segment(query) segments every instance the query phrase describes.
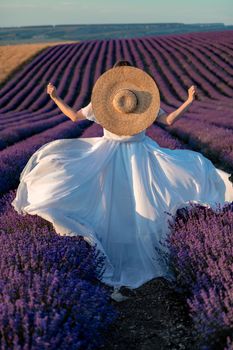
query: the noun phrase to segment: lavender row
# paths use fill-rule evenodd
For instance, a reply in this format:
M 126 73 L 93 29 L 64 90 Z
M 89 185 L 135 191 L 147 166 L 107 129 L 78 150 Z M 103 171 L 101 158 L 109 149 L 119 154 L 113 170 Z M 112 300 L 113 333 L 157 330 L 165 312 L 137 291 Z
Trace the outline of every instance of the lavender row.
M 222 50 L 215 49 L 215 51 L 209 49 L 209 47 L 205 45 L 200 45 L 200 42 L 196 41 L 198 42 L 193 42 L 188 48 L 186 47 L 188 51 L 192 50 L 195 56 L 199 58 L 200 62 L 204 62 L 203 63 L 210 72 L 217 75 L 223 79 L 229 86 L 233 87 L 233 83 L 232 82 L 229 78 L 233 73 L 233 67 L 230 63 L 229 61 L 225 61 L 225 63 L 223 58 L 226 56 L 226 52 Z M 178 42 L 180 46 L 181 44 L 184 50 L 185 48 L 185 43 L 183 39 L 178 37 Z M 233 55 L 231 55 L 229 49 L 227 53 L 229 57 Z M 211 63 L 211 67 L 207 65 Z M 211 70 L 209 69 L 212 68 Z
M 231 111 L 227 113 L 225 111 L 217 110 L 209 111 L 204 109 L 194 108 L 197 106 L 194 106 L 193 110 L 188 113 L 188 118 L 189 120 L 193 119 L 196 121 L 200 121 L 205 123 L 206 124 L 215 125 L 215 126 L 229 129 L 233 129 L 233 111 Z
M 233 285 L 232 281 L 233 271 L 232 265 L 233 229 L 233 202 L 223 206 L 219 205 L 217 209 L 207 208 L 199 205 L 193 204 L 186 208 L 179 209 L 176 216 L 170 219 L 169 227 L 168 246 L 170 253 L 170 264 L 176 276 L 177 284 L 178 289 L 185 295 L 189 309 L 189 313 L 193 321 L 195 332 L 195 348 L 202 350 L 210 350 L 215 349 L 228 350 L 232 350 L 233 346 L 233 339 L 232 335 L 233 323 L 232 305 L 233 303 Z
M 1 103 L 1 108 L 0 112 L 5 112 L 8 110 L 6 106 L 10 105 L 10 111 L 21 102 L 28 92 L 30 92 L 31 88 L 34 88 L 36 80 L 36 76 L 38 73 L 38 69 L 41 73 L 42 77 L 44 73 L 52 63 L 56 62 L 56 61 L 61 55 L 64 56 L 65 52 L 62 47 L 58 48 L 59 47 L 54 47 L 54 52 L 50 51 L 49 55 L 42 58 L 42 60 L 36 60 L 37 64 L 30 70 L 26 70 L 29 72 L 24 75 L 24 70 L 22 70 L 20 75 L 12 88 L 8 89 L 7 93 L 2 96 L 0 101 Z M 11 80 L 6 86 L 11 85 Z M 69 51 L 71 50 L 71 46 L 68 50 Z
M 205 79 L 211 83 L 213 88 L 217 90 L 220 94 L 225 93 L 229 96 L 233 95 L 232 94 L 232 88 L 230 82 L 230 77 L 232 73 L 229 65 L 225 64 L 224 69 L 223 67 L 219 67 L 214 64 L 214 59 L 215 55 L 214 54 L 209 57 L 206 57 L 206 53 L 205 49 L 200 46 L 196 48 L 193 44 L 188 46 L 184 44 L 186 43 L 182 43 L 182 38 L 181 40 L 177 39 L 176 43 L 172 40 L 168 40 L 163 43 L 164 47 L 170 51 L 175 51 L 173 50 L 178 49 L 180 53 L 184 55 L 183 57 L 189 61 L 191 56 L 192 57 L 191 61 L 194 69 L 198 71 Z M 220 86 L 220 81 L 222 83 Z
M 63 78 L 64 74 L 64 70 L 65 72 L 71 59 L 78 49 L 75 47 L 71 47 L 69 52 L 63 52 L 61 56 L 55 57 L 43 67 L 43 72 L 42 70 L 38 71 L 35 77 L 34 81 L 32 81 L 32 90 L 27 93 L 24 99 L 20 104 L 18 108 L 23 109 L 27 108 L 32 111 L 36 109 L 37 111 L 41 108 L 46 108 L 46 106 L 50 101 L 49 97 L 46 93 L 45 88 L 39 83 L 42 81 L 52 81 L 52 77 L 56 81 L 61 73 Z M 58 68 L 55 70 L 56 66 Z
M 152 75 L 157 83 L 162 99 L 166 104 L 170 104 L 177 107 L 180 102 L 180 98 L 177 94 L 175 89 L 172 86 L 169 80 L 165 74 L 166 70 L 162 69 L 163 62 L 157 54 L 154 55 L 148 47 L 147 41 L 138 40 L 134 40 L 134 44 L 131 45 L 131 51 L 134 57 L 138 67 L 145 70 L 149 70 Z
M 27 91 L 26 97 L 20 104 L 18 108 L 22 109 L 27 108 L 34 109 L 36 103 L 36 107 L 37 111 L 40 107 L 44 107 L 45 103 L 49 100 L 49 96 L 45 94 L 45 90 L 40 84 L 40 80 L 47 81 L 51 81 L 52 76 L 56 79 L 62 71 L 62 78 L 64 77 L 64 73 L 67 69 L 67 67 L 70 63 L 71 59 L 76 53 L 78 48 L 80 51 L 80 47 L 71 46 L 69 50 L 63 51 L 61 55 L 54 57 L 43 66 L 36 74 L 32 82 L 31 83 L 32 89 Z
M 58 95 L 64 94 L 64 90 L 68 83 L 68 78 L 72 70 L 75 69 L 76 73 L 72 75 L 72 81 L 70 82 L 70 86 L 67 94 L 63 97 L 65 102 L 69 103 L 72 97 L 75 96 L 80 102 L 80 98 L 83 101 L 82 95 L 88 91 L 84 88 L 84 91 L 82 87 L 83 86 L 82 81 L 77 82 L 77 78 L 80 70 L 83 71 L 86 63 L 89 58 L 88 56 L 91 51 L 92 47 L 90 46 L 80 58 L 73 56 L 72 60 L 69 60 L 69 63 L 72 63 L 72 65 L 66 69 L 60 83 L 57 88 Z M 30 121 L 32 121 L 34 116 L 37 118 L 39 114 L 48 112 L 46 105 L 40 110 L 39 105 L 41 102 L 40 98 L 34 103 L 38 103 L 36 105 L 34 104 L 31 105 L 30 109 L 36 109 L 36 112 L 32 113 Z M 41 98 L 48 100 L 50 105 L 52 105 L 52 109 L 56 108 L 55 112 L 58 109 L 54 102 L 50 98 L 46 92 L 44 91 Z M 54 76 L 50 76 L 50 80 L 52 81 L 57 79 L 59 72 L 58 70 Z M 79 78 L 80 80 L 84 80 L 81 75 Z M 77 83 L 77 91 L 75 91 L 75 86 Z M 22 114 L 19 118 L 25 118 Z M 14 119 L 14 113 L 11 118 Z M 55 113 L 53 109 L 51 113 Z M 79 59 L 77 64 L 76 60 Z M 73 62 L 74 57 L 75 61 Z M 72 69 L 71 71 L 71 67 L 73 67 Z M 9 120 L 9 116 L 7 119 Z
M 0 130 L 3 130 L 10 127 L 14 128 L 16 126 L 20 126 L 24 124 L 24 123 L 28 123 L 29 119 L 32 122 L 43 121 L 41 120 L 51 118 L 56 115 L 55 111 L 47 113 L 42 114 L 37 112 L 30 112 L 23 110 L 22 112 L 18 113 L 17 112 L 7 113 L 3 116 L 5 116 L 5 120 L 0 121 Z
M 145 41 L 142 41 L 141 46 L 142 50 L 146 50 L 144 52 L 148 51 L 153 58 L 159 63 L 160 69 L 165 79 L 166 79 L 167 85 L 169 85 L 173 92 L 173 95 L 177 97 L 178 100 L 185 100 L 187 97 L 187 88 L 191 85 L 191 81 L 183 87 L 182 82 L 182 76 L 181 72 L 177 72 L 176 71 L 176 66 L 174 70 L 174 68 L 175 62 L 174 55 L 172 59 L 172 66 L 170 60 L 170 58 L 169 60 L 170 55 L 165 56 L 165 54 L 162 50 L 162 43 L 157 43 L 149 39 Z M 178 62 L 181 64 L 182 66 L 182 62 Z M 169 69 L 165 68 L 169 66 Z M 184 73 L 183 69 L 181 68 L 183 72 Z
M 82 79 L 82 84 L 81 88 L 79 92 L 79 96 L 76 99 L 74 103 L 74 108 L 77 108 L 79 105 L 79 100 L 80 98 L 85 99 L 90 95 L 92 86 L 93 85 L 94 73 L 96 66 L 98 58 L 98 54 L 101 48 L 101 42 L 97 42 L 93 48 L 88 56 L 84 66 L 84 71 Z
M 3 109 L 1 109 L 1 112 L 5 112 L 13 109 L 15 105 L 18 108 L 24 109 L 26 106 L 30 106 L 30 111 L 34 108 L 36 103 L 37 110 L 42 101 L 40 99 L 40 94 L 42 94 L 44 101 L 44 96 L 49 100 L 45 90 L 40 83 L 42 81 L 51 80 L 51 78 L 57 79 L 59 75 L 69 62 L 71 58 L 75 51 L 77 51 L 77 46 L 75 47 L 72 46 L 65 50 L 60 53 L 55 51 L 51 58 L 46 61 L 44 65 L 39 62 L 35 69 L 33 78 L 28 81 L 28 77 L 26 76 L 17 84 L 15 90 L 18 85 L 26 84 L 21 89 L 21 91 L 15 95 L 15 99 L 7 95 L 9 108 L 7 106 Z M 56 66 L 58 67 L 56 70 Z
M 170 74 L 169 79 L 172 83 L 177 91 L 180 95 L 182 100 L 185 100 L 187 97 L 187 89 L 193 84 L 193 80 L 190 72 L 191 70 L 198 71 L 199 76 L 204 76 L 204 81 L 201 85 L 199 82 L 196 82 L 200 89 L 198 89 L 198 95 L 199 99 L 205 100 L 207 96 L 210 99 L 212 91 L 217 91 L 215 92 L 220 93 L 219 98 L 221 101 L 223 96 L 221 91 L 218 91 L 218 88 L 216 84 L 216 78 L 214 78 L 214 83 L 212 80 L 212 74 L 205 71 L 200 63 L 201 61 L 199 58 L 197 61 L 198 55 L 198 51 L 196 52 L 196 56 L 193 54 L 186 53 L 185 47 L 180 48 L 180 46 L 175 43 L 174 44 L 172 39 L 168 40 L 160 41 L 157 45 L 151 41 L 151 44 L 156 51 L 160 54 L 163 60 L 169 67 L 168 73 Z M 177 56 L 176 50 L 182 53 L 179 60 L 173 58 Z M 228 89 L 228 96 L 232 96 L 231 95 L 233 91 Z M 211 80 L 212 86 L 205 86 L 210 83 Z M 209 63 L 208 62 L 212 68 L 210 60 Z M 213 108 L 213 102 L 211 107 L 209 108 Z
M 159 44 L 156 49 L 152 50 L 150 45 L 148 47 L 148 40 L 141 40 L 144 47 L 141 51 L 145 50 L 144 56 L 146 61 L 151 60 L 145 64 L 149 66 L 151 71 L 158 81 L 160 90 L 161 90 L 163 99 L 167 101 L 167 103 L 173 106 L 173 107 L 177 107 L 181 102 L 175 101 L 172 94 L 178 94 L 177 98 L 183 101 L 187 96 L 187 89 L 186 91 L 181 87 L 183 82 L 183 86 L 189 87 L 193 82 L 189 77 L 189 70 L 186 71 L 185 74 L 181 74 L 183 70 L 182 66 L 178 71 L 179 75 L 175 76 L 171 73 L 171 69 L 167 69 L 167 66 L 165 66 L 164 60 L 158 55 L 157 50 L 159 51 Z M 218 101 L 210 100 L 208 96 L 203 95 L 202 90 L 199 85 L 198 90 L 198 101 L 195 102 L 197 104 L 202 104 L 199 102 L 200 98 L 204 103 L 206 108 L 211 109 L 216 108 L 216 104 L 220 104 L 223 108 L 225 105 L 225 101 L 222 100 L 222 98 Z M 174 60 L 174 53 L 169 63 L 172 62 L 173 67 L 178 60 Z M 156 64 L 157 68 L 156 70 L 154 66 L 155 64 L 154 59 L 156 56 L 157 62 Z M 230 107 L 232 103 L 230 99 L 227 103 Z M 160 82 L 160 79 L 167 80 Z M 140 41 L 138 39 L 138 45 L 140 45 Z M 159 77 L 158 74 L 162 71 Z M 170 92 L 170 88 L 172 91 Z M 182 64 L 182 58 L 181 61 Z
M 66 58 L 64 68 L 63 66 L 61 70 L 61 66 L 59 63 L 58 69 L 54 70 L 49 70 L 47 76 L 47 81 L 49 81 L 56 86 L 58 93 L 65 101 L 65 102 L 69 103 L 69 93 L 76 94 L 78 93 L 78 90 L 73 92 L 73 80 L 76 71 L 76 76 L 86 57 L 86 55 L 91 48 L 91 46 L 89 47 L 87 43 L 82 44 L 79 48 L 78 45 L 74 46 L 74 50 Z M 36 98 L 30 106 L 30 110 L 32 110 L 41 113 L 52 111 L 57 108 L 54 103 L 49 97 L 45 90 L 46 89 L 42 90 L 39 98 Z M 69 89 L 67 88 L 72 85 Z
M 22 82 L 22 77 L 27 76 L 29 80 L 33 76 L 34 72 L 34 67 L 38 65 L 39 61 L 42 64 L 58 51 L 58 50 L 63 52 L 64 48 L 60 46 L 54 46 L 52 47 L 46 48 L 43 52 L 38 55 L 29 63 L 21 70 L 17 73 L 14 76 L 5 86 L 1 88 L 0 94 L 0 98 L 10 91 L 17 86 L 17 87 L 21 87 L 19 86 L 18 85 L 19 81 Z M 17 93 L 16 89 L 15 91 L 14 89 L 14 93 Z
M 35 120 L 33 124 L 31 122 L 25 123 L 23 123 L 17 127 L 13 128 L 8 128 L 3 131 L 0 132 L 0 150 L 2 150 L 16 143 L 32 136 L 33 135 L 40 133 L 43 131 L 56 126 L 61 123 L 67 121 L 67 117 L 63 115 L 56 115 L 55 117 L 42 121 L 35 122 Z
M 104 344 L 103 331 L 107 331 L 112 322 L 118 317 L 118 313 L 109 302 L 110 298 L 109 292 L 98 282 L 104 270 L 104 258 L 100 252 L 96 250 L 96 246 L 91 246 L 80 236 L 60 236 L 54 229 L 51 223 L 36 215 L 19 215 L 11 205 L 16 193 L 12 191 L 0 199 L 0 224 L 1 228 L 0 237 L 1 252 L 0 273 L 1 286 L 0 301 L 0 349 L 30 349 L 34 350 L 45 349 L 62 349 L 66 350 L 75 349 L 95 349 Z
M 196 150 L 200 151 L 214 163 L 224 168 L 228 172 L 233 172 L 233 152 L 232 148 L 233 140 L 233 130 L 219 127 L 212 125 L 207 124 L 199 120 L 198 121 L 194 120 L 184 119 L 184 118 L 177 121 L 172 125 L 168 127 L 170 133 L 186 143 L 191 147 Z
M 67 118 L 65 116 L 58 118 L 55 115 L 55 118 L 47 119 L 44 123 L 43 121 L 35 123 L 29 127 L 26 120 L 24 119 L 25 123 L 20 124 L 16 129 L 6 131 L 6 129 L 2 134 L 1 132 L 2 149 L 7 145 L 11 144 L 15 141 L 20 140 L 26 137 L 27 136 L 28 137 L 35 133 L 37 129 L 38 131 L 36 132 L 41 132 L 41 130 L 45 130 L 51 127 L 52 126 L 57 124 Z M 32 123 L 33 119 L 34 118 L 30 118 L 30 124 Z M 46 116 L 43 113 L 43 117 L 42 119 Z M 83 60 L 80 60 L 80 65 L 82 61 L 83 63 Z M 24 116 L 20 116 L 21 119 Z M 82 96 L 79 96 L 79 100 L 80 98 Z M 37 113 L 36 117 L 37 115 L 38 117 L 38 111 Z M 84 55 L 83 59 L 84 59 L 85 55 Z M 59 93 L 59 89 L 58 87 L 58 91 Z
M 151 53 L 160 63 L 160 67 L 166 76 L 168 73 L 167 79 L 170 83 L 175 84 L 173 89 L 175 94 L 182 94 L 181 89 L 179 86 L 180 79 L 182 79 L 182 75 L 177 77 L 172 74 L 171 69 L 167 69 L 163 58 L 159 53 L 161 49 L 161 45 L 167 47 L 166 50 L 170 52 L 171 59 L 173 60 L 173 65 L 179 65 L 185 75 L 190 79 L 189 83 L 191 82 L 199 87 L 199 98 L 202 97 L 202 99 L 205 97 L 215 98 L 216 99 L 220 98 L 222 102 L 230 103 L 230 99 L 226 97 L 217 91 L 215 87 L 210 84 L 207 79 L 203 79 L 199 71 L 193 64 L 195 57 L 190 58 L 190 55 L 185 55 L 183 51 L 179 47 L 176 43 L 172 44 L 172 38 L 166 46 L 163 42 L 155 44 L 155 40 L 148 40 L 143 42 L 147 44 L 147 48 L 151 51 Z M 185 98 L 181 95 L 181 99 Z
M 84 128 L 88 127 L 91 122 L 87 120 L 83 120 L 76 123 L 74 123 L 71 121 L 66 121 L 62 123 L 57 126 L 45 131 L 40 134 L 35 135 L 25 140 L 8 147 L 0 153 L 0 193 L 1 195 L 14 188 L 18 185 L 19 179 L 20 174 L 29 159 L 32 154 L 42 146 L 47 143 L 57 139 L 70 138 L 79 137 L 82 133 Z
M 194 45 L 199 45 L 208 49 L 208 52 L 212 53 L 215 56 L 219 59 L 222 60 L 222 64 L 218 59 L 218 64 L 221 65 L 225 65 L 225 63 L 232 68 L 233 68 L 232 60 L 233 52 L 233 48 L 231 43 L 232 41 L 232 31 L 227 32 L 227 36 L 223 41 L 223 38 L 212 41 L 205 42 L 207 41 L 200 37 L 202 36 L 200 36 L 196 37 L 194 41 Z

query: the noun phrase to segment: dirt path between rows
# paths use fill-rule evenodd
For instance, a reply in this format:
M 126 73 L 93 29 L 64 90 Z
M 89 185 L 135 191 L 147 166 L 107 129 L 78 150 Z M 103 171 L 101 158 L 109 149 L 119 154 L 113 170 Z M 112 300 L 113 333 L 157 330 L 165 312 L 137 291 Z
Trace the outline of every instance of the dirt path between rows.
M 121 289 L 122 294 L 130 297 L 130 299 L 118 302 L 111 299 L 111 304 L 115 306 L 120 313 L 118 319 L 111 326 L 105 334 L 105 344 L 97 349 L 116 350 L 182 350 L 186 349 L 195 350 L 194 332 L 188 311 L 188 307 L 183 296 L 172 288 L 170 282 L 163 278 L 155 278 L 135 290 L 130 291 L 123 287 Z M 105 288 L 110 291 L 110 287 L 103 287 Z

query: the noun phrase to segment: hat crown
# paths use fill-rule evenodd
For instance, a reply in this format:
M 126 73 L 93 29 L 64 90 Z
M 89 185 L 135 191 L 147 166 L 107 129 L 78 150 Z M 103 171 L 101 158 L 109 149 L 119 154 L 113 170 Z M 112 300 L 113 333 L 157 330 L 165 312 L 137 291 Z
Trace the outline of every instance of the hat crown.
M 103 127 L 105 129 L 119 136 L 134 135 L 143 130 L 144 130 L 153 123 L 159 110 L 160 94 L 154 79 L 148 74 L 141 69 L 136 67 L 122 66 L 110 69 L 103 73 L 97 80 L 93 88 L 91 100 L 94 113 L 98 121 Z
M 129 89 L 120 89 L 114 95 L 112 103 L 114 107 L 118 112 L 123 113 L 131 113 L 135 110 L 138 103 L 137 95 L 131 90 Z

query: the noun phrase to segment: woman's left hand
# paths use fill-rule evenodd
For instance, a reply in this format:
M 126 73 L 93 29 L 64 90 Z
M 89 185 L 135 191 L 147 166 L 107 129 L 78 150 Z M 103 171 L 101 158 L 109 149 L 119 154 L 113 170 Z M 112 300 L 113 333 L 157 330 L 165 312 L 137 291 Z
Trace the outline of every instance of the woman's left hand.
M 193 102 L 193 101 L 195 98 L 195 94 L 197 94 L 197 91 L 195 86 L 193 84 L 188 90 L 188 96 L 187 100 L 191 102 Z

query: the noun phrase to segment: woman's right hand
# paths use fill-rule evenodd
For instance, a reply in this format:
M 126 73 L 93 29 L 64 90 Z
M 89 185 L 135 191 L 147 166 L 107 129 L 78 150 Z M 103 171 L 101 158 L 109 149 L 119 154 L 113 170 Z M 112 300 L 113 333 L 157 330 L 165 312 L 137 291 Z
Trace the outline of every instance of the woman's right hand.
M 47 85 L 47 92 L 53 100 L 55 97 L 56 99 L 57 95 L 56 87 L 50 83 Z

